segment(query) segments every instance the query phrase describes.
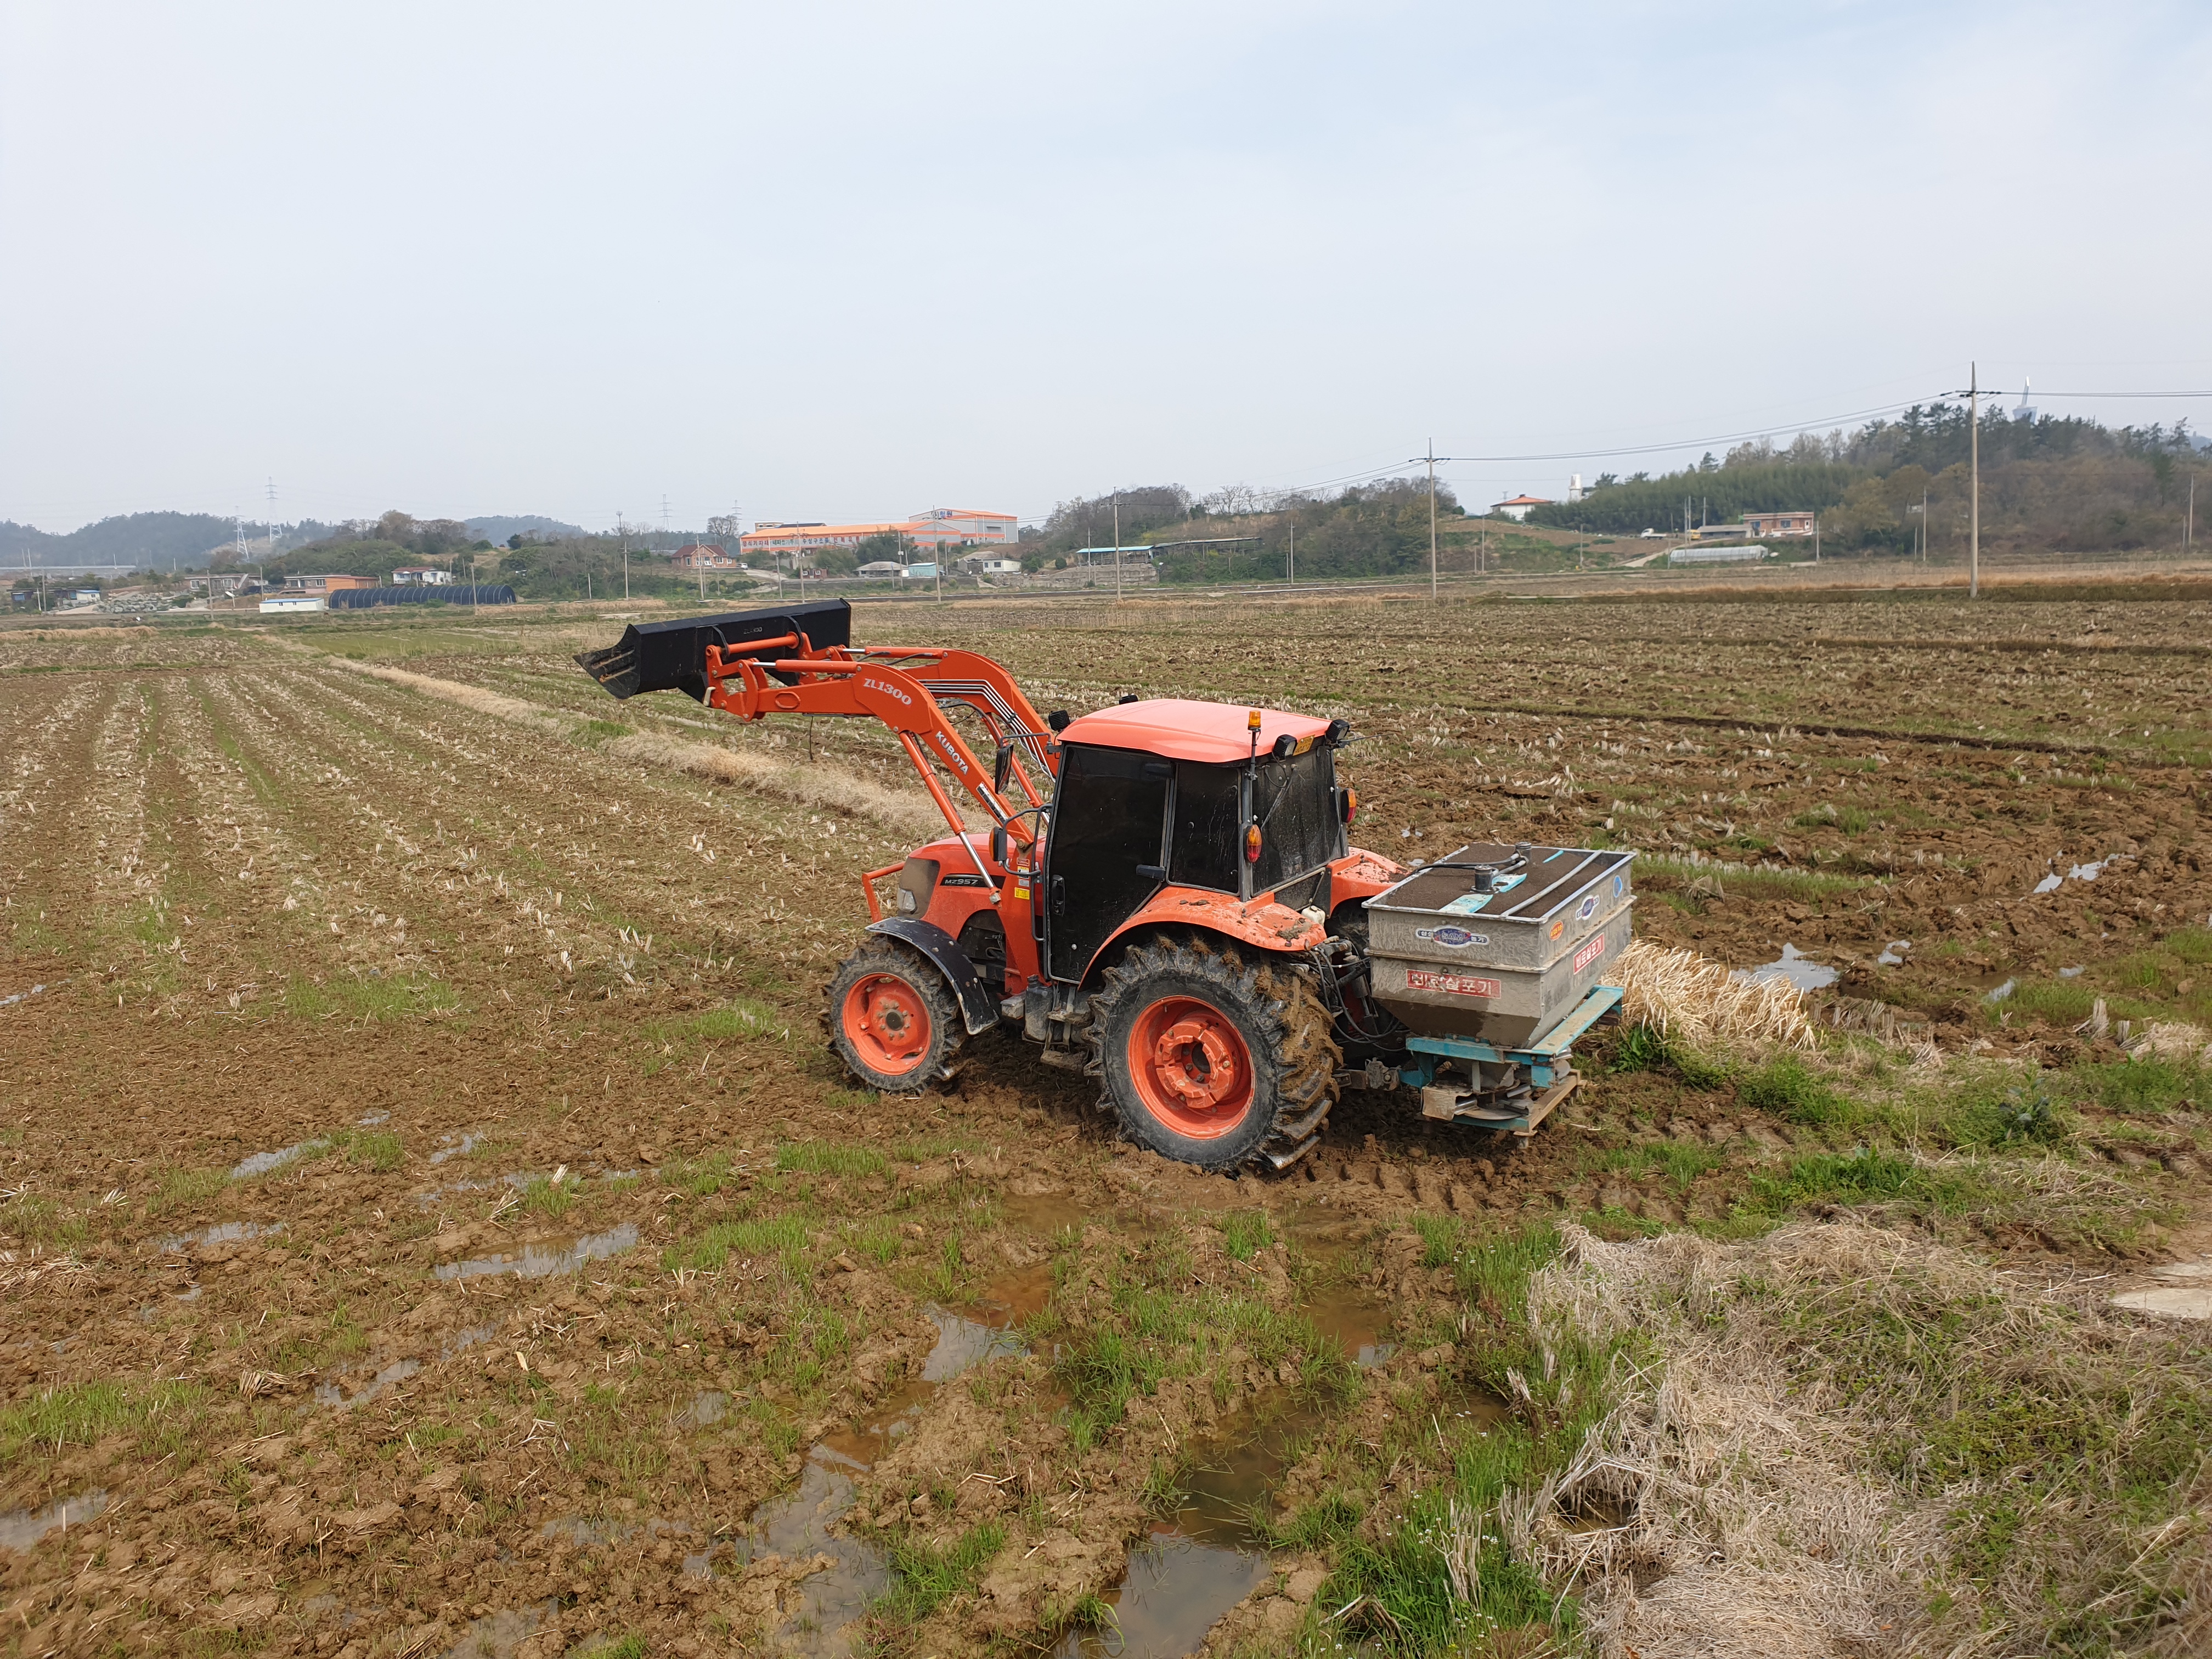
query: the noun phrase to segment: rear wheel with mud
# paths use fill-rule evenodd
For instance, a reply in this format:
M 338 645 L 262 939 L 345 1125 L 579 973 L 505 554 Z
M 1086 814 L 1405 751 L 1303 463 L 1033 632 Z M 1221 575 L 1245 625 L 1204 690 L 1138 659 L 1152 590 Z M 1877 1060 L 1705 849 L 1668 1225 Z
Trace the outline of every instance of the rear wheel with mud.
M 1282 1168 L 1310 1147 L 1335 1101 L 1340 1058 L 1328 1012 L 1310 979 L 1287 964 L 1262 958 L 1255 963 L 1203 937 L 1185 943 L 1164 938 L 1131 947 L 1119 966 L 1108 969 L 1091 1006 L 1090 1072 L 1103 1079 L 1108 1098 L 1132 1139 L 1152 1151 L 1200 1167 L 1224 1170 L 1253 1161 Z
M 832 1045 L 854 1074 L 869 1086 L 885 1092 L 914 1092 L 952 1077 L 967 1031 L 957 1004 L 937 967 L 911 946 L 883 936 L 872 936 L 842 964 L 829 988 L 826 1018 Z

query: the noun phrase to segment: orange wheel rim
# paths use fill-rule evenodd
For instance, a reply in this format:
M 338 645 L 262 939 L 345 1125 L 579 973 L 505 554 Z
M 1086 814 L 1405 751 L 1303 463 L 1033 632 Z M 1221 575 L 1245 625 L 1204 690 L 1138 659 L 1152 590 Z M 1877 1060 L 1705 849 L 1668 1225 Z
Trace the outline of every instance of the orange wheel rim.
M 872 974 L 856 981 L 847 992 L 841 1012 L 843 1032 L 857 1055 L 872 1070 L 887 1076 L 902 1076 L 921 1065 L 931 1046 L 933 1030 L 929 1012 L 919 992 L 905 980 L 891 974 Z
M 1254 1107 L 1253 1068 L 1248 1046 L 1233 1023 L 1210 1004 L 1194 998 L 1170 997 L 1144 1008 L 1131 1026 L 1126 1054 L 1135 1090 L 1147 1111 L 1168 1128 L 1190 1139 L 1213 1139 L 1231 1133 L 1244 1121 Z

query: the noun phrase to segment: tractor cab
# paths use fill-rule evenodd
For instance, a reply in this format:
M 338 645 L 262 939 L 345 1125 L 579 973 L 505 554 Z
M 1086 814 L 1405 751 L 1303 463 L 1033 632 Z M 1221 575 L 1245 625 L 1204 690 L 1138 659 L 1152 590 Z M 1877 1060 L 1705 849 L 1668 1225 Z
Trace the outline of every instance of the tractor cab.
M 1353 797 L 1336 783 L 1333 756 L 1346 732 L 1343 722 L 1196 701 L 1159 699 L 1128 702 L 1073 720 L 1060 733 L 1060 767 L 1044 858 L 1040 922 L 1045 976 L 1065 984 L 1083 981 L 1103 946 L 1170 888 L 1197 890 L 1179 902 L 1200 908 L 1209 894 L 1236 903 L 1267 896 L 1293 912 L 1330 907 L 1330 861 L 1343 859 Z

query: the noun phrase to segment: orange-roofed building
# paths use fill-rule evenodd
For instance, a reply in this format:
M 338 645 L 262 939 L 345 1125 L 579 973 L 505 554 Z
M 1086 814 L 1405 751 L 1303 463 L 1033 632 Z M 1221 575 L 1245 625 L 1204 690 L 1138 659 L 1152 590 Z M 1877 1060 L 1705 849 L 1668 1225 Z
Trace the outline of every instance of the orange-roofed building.
M 813 522 L 759 523 L 738 539 L 744 555 L 781 556 L 822 549 L 854 546 L 874 535 L 900 533 L 920 548 L 933 550 L 951 547 L 1010 544 L 1018 539 L 1018 521 L 1012 514 L 966 509 L 933 508 L 901 521 L 840 524 Z

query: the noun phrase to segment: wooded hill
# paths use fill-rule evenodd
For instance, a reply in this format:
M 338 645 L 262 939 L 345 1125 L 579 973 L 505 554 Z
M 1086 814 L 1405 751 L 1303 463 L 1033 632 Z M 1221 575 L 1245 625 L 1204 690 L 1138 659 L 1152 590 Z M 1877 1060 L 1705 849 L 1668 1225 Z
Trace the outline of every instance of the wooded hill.
M 1533 508 L 1528 523 L 1618 535 L 1682 531 L 1686 510 L 1691 524 L 1733 522 L 1747 511 L 1813 510 L 1820 513 L 1823 550 L 1898 552 L 1911 550 L 1925 491 L 1932 553 L 1964 547 L 1969 498 L 1969 416 L 1964 406 L 1940 403 L 1911 408 L 1895 420 L 1877 420 L 1850 434 L 1802 434 L 1784 449 L 1759 439 L 1662 477 L 1602 476 L 1581 502 Z M 2024 420 L 1989 410 L 1981 420 L 1981 534 L 1984 547 L 2112 551 L 2179 544 L 2192 476 L 2212 505 L 2212 455 L 2186 426 L 2109 428 L 2090 419 L 2045 416 Z

